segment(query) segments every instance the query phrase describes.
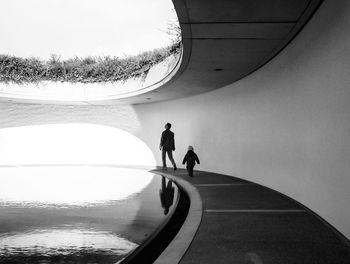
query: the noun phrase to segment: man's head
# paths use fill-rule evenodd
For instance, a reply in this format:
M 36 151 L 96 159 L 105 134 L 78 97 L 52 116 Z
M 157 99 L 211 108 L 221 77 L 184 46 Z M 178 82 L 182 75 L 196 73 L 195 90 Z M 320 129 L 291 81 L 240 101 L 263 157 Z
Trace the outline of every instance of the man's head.
M 170 123 L 166 123 L 165 125 L 165 129 L 170 129 L 172 125 Z

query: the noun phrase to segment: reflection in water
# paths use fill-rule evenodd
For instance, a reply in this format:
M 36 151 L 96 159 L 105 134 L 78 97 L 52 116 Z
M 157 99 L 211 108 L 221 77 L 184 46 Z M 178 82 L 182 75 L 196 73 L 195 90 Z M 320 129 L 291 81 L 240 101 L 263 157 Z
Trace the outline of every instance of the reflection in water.
M 107 201 L 113 201 L 125 199 L 130 195 L 137 193 L 150 183 L 152 175 L 139 170 L 108 168 L 110 167 L 95 167 L 91 166 L 83 167 L 42 167 L 9 167 L 1 168 L 0 178 L 1 182 L 0 187 L 0 202 L 4 202 L 16 204 L 22 203 L 27 204 L 32 204 L 33 206 L 54 204 L 55 205 L 81 205 L 95 203 L 103 203 Z
M 115 260 L 115 255 L 125 255 L 138 245 L 125 239 L 109 233 L 85 230 L 35 230 L 33 231 L 16 234 L 5 234 L 0 237 L 0 250 L 1 262 L 8 261 L 24 261 L 31 263 L 38 260 L 42 261 L 54 258 L 63 260 L 67 263 L 76 261 L 77 257 L 87 253 L 91 256 L 97 256 L 101 261 L 101 258 Z M 91 263 L 96 263 L 96 259 L 92 260 L 90 259 Z
M 162 177 L 162 187 L 160 191 L 159 189 L 160 201 L 161 199 L 161 204 L 164 210 L 164 214 L 167 215 L 169 211 L 169 208 L 173 205 L 174 195 L 174 188 L 172 185 L 172 180 L 168 180 L 168 182 L 166 185 L 166 179 L 163 175 Z
M 63 263 L 68 264 L 117 263 L 144 241 L 165 219 L 157 192 L 159 185 L 163 184 L 163 179 L 150 173 L 138 170 L 103 167 L 80 167 L 41 167 L 19 168 L 0 168 L 0 263 Z M 164 179 L 165 190 L 168 186 L 175 189 L 170 183 L 166 184 Z M 172 204 L 166 202 L 168 208 Z

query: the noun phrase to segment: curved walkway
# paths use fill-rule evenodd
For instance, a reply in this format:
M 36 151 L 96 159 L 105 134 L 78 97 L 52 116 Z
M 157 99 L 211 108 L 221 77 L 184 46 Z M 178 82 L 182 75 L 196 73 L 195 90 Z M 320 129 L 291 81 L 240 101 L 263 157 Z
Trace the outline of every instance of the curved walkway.
M 212 173 L 196 171 L 193 178 L 188 177 L 186 171 L 180 169 L 175 172 L 170 168 L 166 173 L 173 176 L 187 180 L 198 190 L 203 202 L 203 217 L 197 232 L 190 246 L 180 262 L 182 264 L 189 264 L 196 263 L 205 264 L 238 263 L 253 264 L 278 263 L 287 264 L 291 263 L 296 264 L 306 263 L 311 264 L 323 264 L 350 263 L 350 243 L 329 225 L 308 209 L 291 199 L 277 192 L 263 186 L 238 178 Z

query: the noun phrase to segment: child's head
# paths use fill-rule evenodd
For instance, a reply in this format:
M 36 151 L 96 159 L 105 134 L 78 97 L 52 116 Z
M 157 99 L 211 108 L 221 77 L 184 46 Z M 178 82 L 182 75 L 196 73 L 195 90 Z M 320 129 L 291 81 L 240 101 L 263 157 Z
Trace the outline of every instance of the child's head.
M 194 150 L 193 146 L 189 145 L 188 147 L 188 151 L 193 151 Z

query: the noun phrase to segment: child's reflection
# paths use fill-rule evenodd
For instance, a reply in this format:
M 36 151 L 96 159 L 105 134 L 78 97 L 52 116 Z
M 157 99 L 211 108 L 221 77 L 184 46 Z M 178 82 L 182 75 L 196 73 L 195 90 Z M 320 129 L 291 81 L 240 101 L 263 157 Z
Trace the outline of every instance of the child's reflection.
M 162 178 L 162 187 L 159 191 L 160 199 L 162 207 L 164 210 L 164 214 L 167 215 L 169 211 L 169 208 L 172 206 L 174 197 L 174 187 L 172 186 L 172 182 L 170 179 L 166 185 L 166 179 L 163 175 Z

